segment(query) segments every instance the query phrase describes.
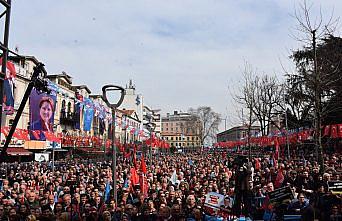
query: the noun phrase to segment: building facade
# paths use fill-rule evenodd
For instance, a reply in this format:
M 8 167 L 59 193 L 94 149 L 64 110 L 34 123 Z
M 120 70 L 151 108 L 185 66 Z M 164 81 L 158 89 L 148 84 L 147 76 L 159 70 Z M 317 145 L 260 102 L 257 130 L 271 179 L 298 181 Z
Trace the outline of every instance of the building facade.
M 168 114 L 164 117 L 162 117 L 161 124 L 161 137 L 165 140 L 170 143 L 171 146 L 176 147 L 198 147 L 202 145 L 200 135 L 200 129 L 201 125 L 200 121 L 189 113 L 181 113 L 175 110 L 173 114 Z
M 238 141 L 247 137 L 248 133 L 248 126 L 236 126 L 238 127 L 234 127 L 222 132 L 217 134 L 217 142 L 236 141 Z M 260 127 L 258 126 L 251 126 L 250 134 L 254 135 L 253 136 L 259 133 L 260 131 Z
M 95 136 L 103 138 L 108 138 L 109 126 L 109 122 L 111 122 L 111 110 L 105 102 L 102 95 L 97 95 L 91 94 L 91 90 L 85 85 L 73 85 L 72 78 L 69 74 L 63 72 L 56 74 L 48 74 L 47 78 L 50 82 L 58 87 L 58 91 L 56 99 L 56 103 L 54 113 L 54 131 L 56 135 L 59 134 L 73 136 Z M 146 134 L 139 134 L 143 128 L 142 119 L 144 119 L 144 110 L 143 100 L 141 95 L 137 96 L 135 93 L 135 87 L 130 80 L 130 84 L 126 88 L 124 101 L 117 111 L 116 115 L 117 123 L 115 129 L 115 136 L 122 142 L 132 142 L 141 141 L 146 138 Z M 14 119 L 27 87 L 30 82 L 34 68 L 39 62 L 34 56 L 26 56 L 20 57 L 15 56 L 9 57 L 9 61 L 13 63 L 17 72 L 14 87 L 14 115 L 2 115 L 2 127 L 7 127 L 12 125 Z M 77 107 L 81 100 L 90 99 L 95 104 L 100 106 L 105 109 L 106 115 L 103 123 L 103 116 L 100 117 L 95 108 L 90 131 L 84 131 L 83 126 L 83 117 L 82 108 Z M 30 125 L 30 109 L 29 100 L 26 104 L 17 126 L 18 129 L 29 129 Z M 25 146 L 23 141 L 19 141 L 14 145 L 22 145 L 29 149 L 35 149 L 36 143 L 40 141 L 31 142 L 35 145 L 30 145 L 30 141 L 26 141 Z M 158 123 L 156 129 L 161 128 L 160 123 L 160 115 L 153 114 L 153 119 Z M 5 137 L 1 132 L 1 142 L 4 143 Z M 40 145 L 39 149 L 45 149 L 44 145 Z M 76 110 L 81 110 L 77 117 Z M 17 142 L 16 138 L 12 138 L 14 142 Z

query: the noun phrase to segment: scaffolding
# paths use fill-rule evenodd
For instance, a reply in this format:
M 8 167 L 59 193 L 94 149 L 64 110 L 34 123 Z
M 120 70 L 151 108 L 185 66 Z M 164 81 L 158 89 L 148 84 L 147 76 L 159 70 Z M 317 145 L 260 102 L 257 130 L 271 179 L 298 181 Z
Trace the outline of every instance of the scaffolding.
M 1 55 L 2 59 L 1 69 L 0 76 L 0 129 L 2 125 L 3 103 L 3 86 L 6 72 L 8 55 L 10 51 L 8 47 L 9 35 L 10 18 L 11 6 L 11 0 L 0 0 L 0 5 L 2 10 L 0 16 L 0 23 L 5 25 L 1 28 L 2 30 L 0 33 L 4 33 L 1 39 L 0 40 L 0 47 L 2 51 Z

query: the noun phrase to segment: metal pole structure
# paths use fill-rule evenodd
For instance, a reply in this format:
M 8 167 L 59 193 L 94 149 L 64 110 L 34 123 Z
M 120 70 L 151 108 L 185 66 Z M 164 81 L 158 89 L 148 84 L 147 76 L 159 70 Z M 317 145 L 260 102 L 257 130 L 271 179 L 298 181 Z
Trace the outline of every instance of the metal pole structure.
M 115 138 L 115 116 L 116 108 L 120 106 L 122 102 L 123 102 L 125 89 L 123 87 L 114 85 L 106 85 L 102 87 L 103 94 L 103 98 L 107 105 L 111 108 L 112 112 L 112 161 L 112 171 L 113 191 L 113 197 L 116 203 L 117 203 L 117 188 L 116 163 L 116 157 Z M 110 91 L 120 91 L 121 95 L 118 102 L 114 103 L 112 103 L 108 100 L 107 93 Z
M 112 146 L 112 171 L 113 189 L 113 194 L 115 202 L 117 202 L 117 184 L 116 167 L 116 155 L 115 138 L 115 115 L 116 109 L 114 106 L 112 109 Z
M 1 156 L 6 156 L 6 152 L 11 140 L 14 133 L 19 120 L 25 107 L 27 101 L 30 95 L 33 88 L 34 87 L 38 90 L 44 92 L 48 92 L 49 94 L 49 90 L 47 87 L 47 82 L 44 82 L 44 78 L 46 74 L 43 63 L 39 63 L 34 69 L 34 71 L 31 78 L 31 82 L 29 83 L 22 100 L 18 109 L 11 128 L 7 137 L 6 136 L 6 141 L 2 150 Z M 40 78 L 39 74 L 44 73 L 44 77 Z
M 52 151 L 52 171 L 54 175 L 55 169 L 55 150 L 56 142 L 53 142 Z
M 150 129 L 150 138 L 151 142 L 150 147 L 150 172 L 152 172 L 152 126 Z
M 284 101 L 285 108 L 284 111 L 285 119 L 286 135 L 287 150 L 288 156 L 288 161 L 290 158 L 290 149 L 289 144 L 288 129 L 288 124 L 287 113 L 286 102 L 285 95 L 286 97 L 285 92 L 284 90 L 284 99 L 283 97 Z
M 1 1 L 1 4 L 6 8 L 4 13 L 6 13 L 5 25 L 4 32 L 4 41 L 2 45 L 2 64 L 0 78 L 0 129 L 2 125 L 3 101 L 3 86 L 6 73 L 7 65 L 7 61 L 9 49 L 8 50 L 9 34 L 10 19 L 11 5 L 11 0 L 7 0 L 7 2 L 5 1 Z

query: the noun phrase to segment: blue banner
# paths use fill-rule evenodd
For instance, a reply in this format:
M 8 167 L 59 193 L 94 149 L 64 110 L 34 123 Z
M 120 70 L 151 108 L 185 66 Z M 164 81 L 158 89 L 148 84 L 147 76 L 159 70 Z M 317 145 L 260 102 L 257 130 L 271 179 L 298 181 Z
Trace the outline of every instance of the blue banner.
M 84 118 L 83 126 L 83 130 L 86 131 L 90 131 L 91 127 L 94 114 L 94 109 L 90 108 L 86 106 L 84 108 L 83 120 Z

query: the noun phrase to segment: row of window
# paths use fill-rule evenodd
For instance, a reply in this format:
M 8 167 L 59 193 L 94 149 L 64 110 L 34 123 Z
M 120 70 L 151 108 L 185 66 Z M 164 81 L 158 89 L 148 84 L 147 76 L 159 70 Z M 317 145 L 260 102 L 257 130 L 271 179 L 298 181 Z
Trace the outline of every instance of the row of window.
M 166 140 L 170 140 L 172 141 L 174 140 L 179 141 L 177 140 L 181 141 L 183 140 L 183 141 L 187 140 L 185 141 L 191 141 L 189 140 L 194 141 L 199 141 L 199 137 L 183 137 L 183 138 L 182 140 L 182 137 L 166 137 L 165 136 Z
M 201 145 L 198 143 L 171 143 L 171 146 L 188 147 L 197 146 Z
M 170 127 L 172 128 L 162 128 L 163 131 L 171 131 L 180 132 L 193 133 L 196 131 L 193 129 L 186 128 L 188 129 L 181 128 L 175 127 L 177 128 Z

